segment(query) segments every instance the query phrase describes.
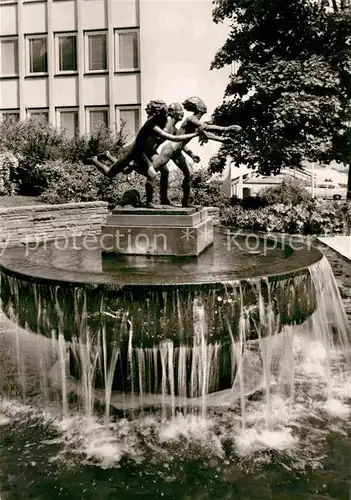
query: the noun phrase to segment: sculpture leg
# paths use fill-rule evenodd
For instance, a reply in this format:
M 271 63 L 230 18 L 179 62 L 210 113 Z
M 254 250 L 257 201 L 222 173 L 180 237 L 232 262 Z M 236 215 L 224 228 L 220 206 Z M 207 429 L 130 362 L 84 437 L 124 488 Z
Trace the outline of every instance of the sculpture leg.
M 109 150 L 105 150 L 100 156 L 102 157 L 100 158 L 106 159 L 112 163 L 115 163 L 119 161 L 126 153 L 127 155 L 134 149 L 135 143 L 136 142 L 132 142 L 123 147 L 118 158 L 113 157 L 110 152 Z
M 160 174 L 161 172 L 160 179 L 160 201 L 161 205 L 170 205 L 171 203 L 169 199 L 168 198 L 169 175 L 169 170 L 167 166 L 167 165 L 161 169 Z
M 87 163 L 92 164 L 98 168 L 98 170 L 106 176 L 109 176 L 110 166 L 104 164 L 97 159 L 97 157 L 92 157 L 87 160 Z
M 189 207 L 190 205 L 190 196 L 191 182 L 191 178 L 185 176 L 183 180 L 182 186 L 183 190 L 183 194 L 182 207 Z
M 153 199 L 154 191 L 156 176 L 156 172 L 153 168 L 150 161 L 146 156 L 147 155 L 143 155 L 143 160 L 144 164 L 144 168 L 142 167 L 141 167 L 143 171 L 146 165 L 147 172 L 146 174 L 147 180 L 145 185 L 146 197 L 146 203 L 147 207 L 152 208 L 158 208 L 156 204 L 153 203 Z M 140 165 L 138 165 L 139 167 L 140 168 Z M 142 174 L 145 175 L 145 173 Z
M 99 171 L 109 178 L 111 178 L 115 176 L 119 173 L 124 171 L 129 164 L 133 161 L 134 155 L 134 151 L 132 147 L 127 147 L 122 150 L 121 155 L 116 162 L 109 166 L 99 161 L 98 157 L 96 156 L 86 159 L 84 163 L 87 164 L 91 164 L 97 167 Z
M 111 178 L 112 177 L 116 176 L 118 173 L 123 172 L 124 169 L 131 163 L 135 156 L 134 151 L 133 145 L 129 145 L 124 148 L 123 149 L 120 156 L 119 157 L 110 167 L 107 174 L 106 175 Z
M 188 163 L 186 159 L 182 153 L 176 160 L 176 164 L 182 172 L 184 176 L 183 182 L 182 184 L 183 192 L 182 207 L 190 207 L 190 197 L 191 183 L 193 175 L 191 167 Z
M 100 153 L 102 154 L 98 154 L 97 157 L 96 157 L 99 162 L 103 162 L 107 160 L 111 162 L 109 163 L 113 163 L 109 159 L 105 153 Z
M 158 155 L 154 155 L 152 158 L 152 165 L 156 172 L 165 168 L 167 164 L 172 158 L 174 154 L 174 151 L 171 145 L 166 144 L 162 149 L 161 153 Z
M 148 206 L 152 203 L 154 190 L 152 183 L 151 184 L 148 180 L 145 185 L 146 197 L 146 203 Z
M 112 163 L 114 163 L 118 161 L 118 159 L 112 156 L 109 151 L 105 151 L 104 154 L 104 156 Z
M 149 208 L 160 208 L 154 202 L 153 204 L 154 187 L 154 183 L 148 179 L 145 185 L 146 197 L 146 206 Z

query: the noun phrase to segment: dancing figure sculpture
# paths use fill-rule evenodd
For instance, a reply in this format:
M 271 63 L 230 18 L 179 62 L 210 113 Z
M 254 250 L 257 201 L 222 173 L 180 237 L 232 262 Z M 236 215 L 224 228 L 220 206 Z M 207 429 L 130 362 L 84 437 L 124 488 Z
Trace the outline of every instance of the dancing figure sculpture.
M 98 157 L 89 158 L 86 162 L 94 165 L 105 175 L 110 178 L 114 177 L 120 173 L 129 173 L 133 170 L 146 177 L 147 181 L 145 187 L 146 191 L 147 205 L 153 206 L 152 199 L 154 188 L 154 183 L 156 176 L 156 172 L 153 167 L 151 160 L 157 149 L 158 145 L 166 140 L 178 142 L 188 141 L 197 136 L 199 133 L 194 133 L 176 136 L 164 131 L 167 121 L 168 108 L 165 102 L 159 100 L 157 101 L 151 101 L 146 108 L 149 117 L 139 131 L 134 142 L 126 146 L 117 160 L 111 165 L 107 165 L 99 161 Z M 114 160 L 111 156 L 107 159 Z
M 199 161 L 199 158 L 191 152 L 187 145 L 191 139 L 191 137 L 180 142 L 173 142 L 167 141 L 162 148 L 159 155 L 153 156 L 152 161 L 152 165 L 155 172 L 160 171 L 164 178 L 162 189 L 162 204 L 171 204 L 168 198 L 168 173 L 167 164 L 171 159 L 180 168 L 184 175 L 183 186 L 183 194 L 182 207 L 188 207 L 189 203 L 191 183 L 191 169 L 183 153 L 184 150 L 195 161 Z M 207 108 L 203 100 L 198 97 L 189 97 L 183 104 L 184 109 L 194 114 L 184 120 L 178 132 L 178 137 L 184 137 L 184 134 L 190 135 L 201 136 L 206 140 L 210 139 L 219 142 L 227 142 L 232 140 L 228 137 L 221 137 L 211 132 L 219 132 L 238 131 L 242 128 L 237 125 L 226 127 L 219 126 L 208 123 L 204 123 L 200 121 L 203 115 L 207 112 Z
M 184 176 L 183 185 L 183 207 L 188 206 L 188 203 L 190 191 L 190 185 L 192 173 L 191 168 L 183 152 L 184 152 L 196 163 L 200 162 L 200 157 L 193 153 L 186 142 L 183 147 L 179 155 L 172 157 L 172 159 L 177 167 L 180 169 Z M 165 131 L 174 135 L 179 134 L 176 124 L 184 118 L 184 113 L 183 106 L 177 102 L 171 104 L 168 109 L 168 117 Z M 167 164 L 160 169 L 160 201 L 161 205 L 173 205 L 169 199 L 168 194 L 169 170 Z M 157 157 L 157 154 L 153 159 Z

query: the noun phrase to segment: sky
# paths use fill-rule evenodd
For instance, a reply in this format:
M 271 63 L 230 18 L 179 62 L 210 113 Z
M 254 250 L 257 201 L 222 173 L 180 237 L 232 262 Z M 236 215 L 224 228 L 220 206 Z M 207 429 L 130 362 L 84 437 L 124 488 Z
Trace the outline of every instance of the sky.
M 140 0 L 140 33 L 142 84 L 142 102 L 147 102 L 152 99 L 161 99 L 169 103 L 182 101 L 191 96 L 200 96 L 208 106 L 208 114 L 202 119 L 209 120 L 213 111 L 222 101 L 225 89 L 229 79 L 230 67 L 220 70 L 210 70 L 211 63 L 217 51 L 224 43 L 229 33 L 229 28 L 227 24 L 216 25 L 212 20 L 212 13 L 213 5 L 211 0 L 161 0 Z M 201 156 L 205 165 L 211 156 L 217 152 L 219 146 L 214 143 L 209 143 L 201 148 L 195 139 L 191 143 L 191 148 Z

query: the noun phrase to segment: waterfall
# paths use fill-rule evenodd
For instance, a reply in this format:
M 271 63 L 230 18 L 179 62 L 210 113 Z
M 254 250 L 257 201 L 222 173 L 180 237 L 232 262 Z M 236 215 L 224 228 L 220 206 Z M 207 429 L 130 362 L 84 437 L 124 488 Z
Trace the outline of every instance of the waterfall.
M 320 343 L 325 350 L 326 398 L 333 398 L 331 359 L 335 356 L 336 347 L 341 347 L 347 367 L 351 372 L 350 330 L 335 279 L 327 259 L 323 258 L 303 275 L 273 281 L 267 278 L 224 283 L 216 288 L 202 287 L 162 291 L 114 292 L 96 288 L 73 286 L 64 289 L 59 286 L 25 282 L 11 276 L 1 276 L 2 307 L 10 321 L 16 324 L 14 342 L 19 383 L 23 398 L 27 397 L 25 338 L 31 331 L 44 334 L 57 372 L 48 374 L 47 363 L 43 355 L 37 359 L 40 390 L 47 400 L 53 390 L 53 379 L 60 392 L 63 416 L 70 414 L 70 392 L 78 394 L 85 417 L 92 417 L 98 403 L 103 405 L 107 424 L 114 408 L 127 412 L 136 408 L 159 408 L 163 417 L 175 417 L 178 411 L 205 415 L 213 405 L 239 404 L 243 429 L 247 426 L 247 398 L 256 391 L 263 391 L 266 406 L 265 425 L 269 430 L 271 423 L 272 391 L 280 391 L 293 401 L 296 376 L 295 347 L 299 331 L 299 343 L 304 334 Z M 307 357 L 314 353 L 304 352 Z

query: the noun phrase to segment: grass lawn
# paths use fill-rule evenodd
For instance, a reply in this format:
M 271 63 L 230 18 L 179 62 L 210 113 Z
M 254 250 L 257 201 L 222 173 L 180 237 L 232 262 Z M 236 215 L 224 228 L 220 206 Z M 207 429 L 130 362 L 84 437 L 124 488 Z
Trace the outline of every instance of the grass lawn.
M 14 207 L 23 206 L 27 206 L 44 204 L 40 199 L 39 197 L 19 196 L 0 196 L 0 208 Z

